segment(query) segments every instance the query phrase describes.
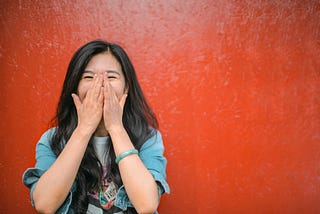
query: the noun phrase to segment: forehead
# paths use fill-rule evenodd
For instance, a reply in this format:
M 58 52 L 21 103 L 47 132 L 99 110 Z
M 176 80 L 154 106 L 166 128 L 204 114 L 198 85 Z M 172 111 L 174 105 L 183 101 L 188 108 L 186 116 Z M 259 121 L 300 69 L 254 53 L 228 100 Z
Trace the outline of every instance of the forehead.
M 111 70 L 115 70 L 121 72 L 122 72 L 121 66 L 119 62 L 117 60 L 111 53 L 105 52 L 106 53 L 101 53 L 96 55 L 91 58 L 86 67 L 86 69 L 89 69 L 96 72 L 102 70 L 102 71 Z

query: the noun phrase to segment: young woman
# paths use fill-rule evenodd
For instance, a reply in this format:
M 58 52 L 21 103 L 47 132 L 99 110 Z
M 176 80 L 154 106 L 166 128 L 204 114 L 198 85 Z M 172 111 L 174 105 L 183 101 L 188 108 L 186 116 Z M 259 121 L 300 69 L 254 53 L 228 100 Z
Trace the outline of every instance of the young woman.
M 164 149 L 156 118 L 152 110 L 147 103 L 137 79 L 133 66 L 124 50 L 118 45 L 99 40 L 88 43 L 81 47 L 74 55 L 69 65 L 65 79 L 55 118 L 55 125 L 43 134 L 36 147 L 36 157 L 37 161 L 35 167 L 27 169 L 23 176 L 23 182 L 30 190 L 32 202 L 38 212 L 44 213 L 157 213 L 157 208 L 162 194 L 170 192 L 166 179 L 166 160 L 163 154 Z

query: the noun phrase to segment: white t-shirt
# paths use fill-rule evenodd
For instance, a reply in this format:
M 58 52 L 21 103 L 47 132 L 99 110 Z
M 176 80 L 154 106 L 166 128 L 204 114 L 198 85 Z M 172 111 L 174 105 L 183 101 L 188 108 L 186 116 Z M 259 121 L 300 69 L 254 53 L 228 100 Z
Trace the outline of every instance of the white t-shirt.
M 108 135 L 104 137 L 94 137 L 93 141 L 93 145 L 96 152 L 97 156 L 99 160 L 103 166 L 106 166 L 106 157 L 108 154 L 109 153 L 108 148 L 109 148 L 108 144 L 110 143 Z

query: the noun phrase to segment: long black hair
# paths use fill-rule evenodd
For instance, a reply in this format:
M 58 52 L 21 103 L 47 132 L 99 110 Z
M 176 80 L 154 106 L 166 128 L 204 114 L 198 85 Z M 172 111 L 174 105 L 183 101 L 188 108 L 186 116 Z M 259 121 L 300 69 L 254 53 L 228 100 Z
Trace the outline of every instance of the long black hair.
M 71 60 L 67 71 L 57 109 L 56 115 L 53 120 L 56 127 L 55 132 L 51 140 L 51 148 L 57 156 L 61 153 L 66 143 L 70 138 L 78 123 L 77 112 L 71 94 L 77 92 L 78 84 L 87 65 L 93 56 L 101 53 L 108 52 L 114 56 L 120 64 L 125 78 L 126 87 L 129 89 L 123 112 L 123 124 L 135 148 L 139 150 L 145 141 L 149 138 L 154 135 L 154 130 L 158 128 L 158 123 L 156 117 L 146 100 L 139 83 L 133 66 L 129 58 L 123 48 L 118 45 L 101 40 L 94 40 L 84 45 L 76 51 Z M 86 213 L 88 202 L 87 193 L 98 190 L 102 175 L 102 166 L 95 153 L 92 143 L 93 138 L 92 136 L 86 150 L 76 177 L 77 188 L 73 197 L 73 207 L 76 213 Z M 119 187 L 122 185 L 118 166 L 115 162 L 115 154 L 111 143 L 109 143 L 110 148 L 109 156 L 107 161 L 108 171 L 108 178 L 113 180 Z

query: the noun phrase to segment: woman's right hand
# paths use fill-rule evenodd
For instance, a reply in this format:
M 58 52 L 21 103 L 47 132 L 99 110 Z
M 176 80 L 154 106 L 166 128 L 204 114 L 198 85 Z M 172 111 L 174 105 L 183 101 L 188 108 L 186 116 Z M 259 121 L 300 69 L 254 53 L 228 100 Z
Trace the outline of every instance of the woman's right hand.
M 94 75 L 93 79 L 88 82 L 82 82 L 83 84 L 80 91 L 78 89 L 78 94 L 72 94 L 73 100 L 77 111 L 78 119 L 78 126 L 74 131 L 62 151 L 57 158 L 45 173 L 40 177 L 34 190 L 32 197 L 33 197 L 36 210 L 40 213 L 55 213 L 66 199 L 71 188 L 74 182 L 90 138 L 92 134 L 93 134 L 102 118 L 103 104 L 103 86 L 102 88 L 103 80 L 102 75 Z M 60 176 L 62 172 L 64 176 Z
M 78 95 L 73 93 L 72 96 L 77 111 L 78 119 L 78 128 L 81 130 L 90 134 L 94 133 L 98 125 L 101 120 L 103 113 L 103 78 L 102 74 L 95 74 L 92 82 L 82 101 Z

